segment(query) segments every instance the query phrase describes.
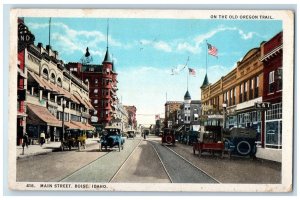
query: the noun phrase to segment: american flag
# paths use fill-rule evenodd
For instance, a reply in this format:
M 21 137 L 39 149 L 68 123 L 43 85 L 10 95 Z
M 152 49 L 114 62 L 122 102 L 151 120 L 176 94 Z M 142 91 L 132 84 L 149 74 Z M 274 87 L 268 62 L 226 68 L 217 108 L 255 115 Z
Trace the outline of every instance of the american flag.
M 160 115 L 158 114 L 156 115 L 155 116 L 155 120 L 159 120 L 160 119 Z
M 189 74 L 195 76 L 196 75 L 196 71 L 194 69 L 190 68 L 188 68 L 189 70 Z
M 213 56 L 217 57 L 218 50 L 217 49 L 217 48 L 208 43 L 207 42 L 208 50 L 208 54 L 209 54 Z

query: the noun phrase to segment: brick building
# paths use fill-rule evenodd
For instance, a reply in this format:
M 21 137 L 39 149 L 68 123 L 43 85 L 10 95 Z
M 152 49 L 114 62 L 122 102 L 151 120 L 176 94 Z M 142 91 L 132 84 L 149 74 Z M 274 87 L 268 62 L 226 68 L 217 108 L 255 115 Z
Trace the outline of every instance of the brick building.
M 137 130 L 137 124 L 136 113 L 137 109 L 134 105 L 132 106 L 124 105 L 126 106 L 124 106 L 127 111 L 128 115 L 128 124 L 131 129 L 133 129 Z
M 113 120 L 117 118 L 117 108 L 118 98 L 116 94 L 117 90 L 118 90 L 117 85 L 117 74 L 114 67 L 114 64 L 107 48 L 105 56 L 102 65 L 98 64 L 72 63 L 68 63 L 67 67 L 71 72 L 73 74 L 82 80 L 89 85 L 89 96 L 91 100 L 93 106 L 95 110 L 90 112 L 91 117 L 92 116 L 90 121 L 99 131 L 108 125 L 111 125 Z M 85 55 L 89 55 L 88 48 Z
M 255 105 L 256 102 L 262 102 L 263 84 L 263 64 L 260 60 L 261 52 L 261 47 L 250 49 L 240 62 L 238 62 L 236 67 L 230 72 L 213 84 L 209 84 L 208 81 L 203 81 L 207 84 L 203 84 L 201 88 L 201 98 L 203 110 L 202 114 L 206 117 L 205 124 L 222 126 L 224 122 L 223 123 L 224 110 L 226 110 L 226 127 L 250 127 L 257 130 L 258 133 L 261 134 L 262 127 L 262 117 L 261 112 L 256 110 Z M 259 141 L 261 141 L 261 137 L 259 135 Z
M 26 129 L 26 107 L 25 102 L 26 98 L 27 78 L 27 70 L 25 67 L 25 54 L 26 46 L 34 43 L 34 37 L 28 29 L 24 22 L 22 18 L 18 18 L 18 61 L 17 90 L 17 141 L 17 145 L 21 145 L 23 136 Z
M 164 126 L 167 127 L 171 126 L 177 123 L 178 125 L 178 115 L 177 111 L 179 111 L 181 106 L 183 102 L 181 101 L 167 101 L 165 104 L 165 115 Z
M 262 42 L 260 47 L 251 49 L 243 58 L 232 71 L 227 74 L 213 84 L 209 84 L 206 76 L 201 89 L 201 97 L 203 110 L 202 115 L 206 117 L 205 122 L 211 125 L 217 125 L 222 126 L 224 115 L 226 128 L 235 127 L 248 127 L 256 130 L 258 134 L 257 143 L 257 157 L 268 159 L 281 162 L 281 152 L 277 149 L 281 149 L 282 131 L 282 31 L 266 42 Z M 266 110 L 256 108 L 255 103 L 270 103 L 270 108 Z
M 264 64 L 263 76 L 264 76 L 263 84 L 264 86 L 262 99 L 264 103 L 265 102 L 271 103 L 269 109 L 265 111 L 263 120 L 264 120 L 263 126 L 262 143 L 262 148 L 258 148 L 258 153 L 261 157 L 268 158 L 272 157 L 272 159 L 277 161 L 281 161 L 282 135 L 282 81 L 283 73 L 282 75 L 283 61 L 283 43 L 282 39 L 283 35 L 283 32 L 280 32 L 272 38 L 262 46 L 261 59 Z

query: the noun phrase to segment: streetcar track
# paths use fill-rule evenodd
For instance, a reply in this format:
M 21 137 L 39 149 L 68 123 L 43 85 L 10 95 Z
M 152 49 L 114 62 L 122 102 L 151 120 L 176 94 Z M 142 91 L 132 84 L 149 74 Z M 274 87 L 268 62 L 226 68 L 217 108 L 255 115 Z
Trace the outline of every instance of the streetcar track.
M 101 158 L 102 158 L 110 153 L 111 152 L 106 152 L 106 153 L 96 159 L 85 165 L 76 170 L 62 179 L 57 182 L 61 182 L 66 179 L 72 176 L 79 171 L 91 164 L 95 162 Z
M 159 159 L 167 175 L 170 180 L 171 183 L 173 183 L 173 181 L 164 164 L 157 151 L 155 147 L 153 146 L 152 141 L 150 142 L 149 140 L 149 145 L 150 143 L 152 147 L 155 151 L 157 155 L 157 156 Z
M 170 148 L 163 144 L 161 145 L 165 147 L 176 155 L 189 164 L 203 173 L 218 183 L 222 183 L 213 177 L 208 173 L 201 169 L 195 165 L 179 154 Z M 160 143 L 156 141 L 152 141 L 149 143 L 154 142 L 158 144 Z M 157 153 L 156 149 L 154 148 L 156 152 Z M 152 144 L 151 145 L 154 147 Z M 162 163 L 162 160 L 161 161 Z
M 138 146 L 139 146 L 142 141 L 142 139 L 140 139 L 140 141 L 129 155 L 120 167 L 112 177 L 109 181 L 109 183 L 115 178 L 125 164 L 133 154 L 136 150 Z

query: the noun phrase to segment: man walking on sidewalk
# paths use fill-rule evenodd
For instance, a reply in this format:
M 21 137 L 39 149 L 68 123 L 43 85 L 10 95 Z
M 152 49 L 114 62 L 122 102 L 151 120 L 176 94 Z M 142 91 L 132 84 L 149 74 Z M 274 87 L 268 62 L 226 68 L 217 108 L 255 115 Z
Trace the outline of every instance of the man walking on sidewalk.
M 45 142 L 45 134 L 43 130 L 40 135 L 40 145 L 42 146 Z
M 25 132 L 23 136 L 22 151 L 22 155 L 24 155 L 24 151 L 25 145 L 28 149 L 28 145 L 29 139 L 28 138 L 28 134 Z

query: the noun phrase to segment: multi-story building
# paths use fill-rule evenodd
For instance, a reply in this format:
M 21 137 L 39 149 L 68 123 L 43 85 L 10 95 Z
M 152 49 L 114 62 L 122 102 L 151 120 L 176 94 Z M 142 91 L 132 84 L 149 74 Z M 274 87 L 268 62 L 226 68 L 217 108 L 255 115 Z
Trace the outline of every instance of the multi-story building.
M 257 140 L 258 154 L 256 156 L 277 161 L 281 161 L 281 153 L 276 153 L 272 152 L 267 148 L 281 148 L 282 128 L 281 130 L 282 120 L 282 31 L 268 41 L 261 43 L 260 47 L 251 49 L 237 65 L 233 70 L 213 84 L 208 84 L 207 75 L 201 88 L 201 96 L 203 112 L 202 113 L 206 118 L 206 123 L 211 123 L 208 125 L 215 125 L 224 126 L 228 128 L 233 127 L 248 127 L 256 130 L 258 135 Z M 271 103 L 270 109 L 266 110 L 257 108 L 255 103 L 265 103 Z M 214 119 L 213 124 L 211 119 Z M 223 120 L 225 118 L 225 124 Z
M 33 44 L 34 40 L 34 37 L 28 29 L 28 28 L 24 23 L 23 19 L 22 18 L 18 18 L 18 36 L 19 34 L 18 41 L 18 61 L 17 90 L 17 142 L 16 140 L 18 146 L 22 143 L 22 139 L 26 129 L 26 107 L 25 102 L 26 98 L 27 78 L 27 70 L 25 67 L 25 50 L 27 45 Z
M 263 113 L 263 120 L 264 122 L 262 127 L 263 131 L 262 136 L 262 143 L 261 148 L 258 149 L 258 154 L 262 157 L 268 157 L 273 156 L 273 160 L 281 161 L 282 135 L 282 76 L 283 78 L 282 72 L 283 64 L 282 60 L 283 48 L 283 43 L 282 39 L 283 35 L 283 32 L 280 32 L 272 38 L 267 42 L 262 45 L 261 58 L 264 65 L 263 76 L 263 86 L 264 84 L 263 92 L 262 101 L 270 104 L 269 108 Z M 276 152 L 274 155 L 274 151 Z
M 183 129 L 186 131 L 193 130 L 198 131 L 200 128 L 200 119 L 199 117 L 201 113 L 201 101 L 199 100 L 191 100 L 191 97 L 188 90 L 184 96 L 184 102 L 181 104 L 180 109 L 177 113 L 178 113 L 178 122 L 179 128 L 176 130 L 178 131 L 182 129 Z
M 165 114 L 164 125 L 165 127 L 169 127 L 177 123 L 178 125 L 178 116 L 177 111 L 179 111 L 181 106 L 183 102 L 181 101 L 167 101 L 165 104 Z
M 129 128 L 134 129 L 136 130 L 137 128 L 137 124 L 136 113 L 137 109 L 134 105 L 132 106 L 124 106 L 128 113 L 128 122 Z
M 207 80 L 203 82 L 206 83 L 201 86 L 201 97 L 203 109 L 203 115 L 206 116 L 206 123 L 210 125 L 216 125 L 223 126 L 223 117 L 226 113 L 225 127 L 250 127 L 257 130 L 258 133 L 261 134 L 262 127 L 262 120 L 261 111 L 255 109 L 255 102 L 262 102 L 263 84 L 263 64 L 260 60 L 261 52 L 261 47 L 251 49 L 242 59 L 242 60 L 238 62 L 236 67 L 230 72 L 213 84 L 209 84 Z M 259 136 L 259 141 L 261 141 L 261 137 Z
M 108 125 L 112 125 L 112 120 L 116 119 L 118 98 L 116 94 L 117 90 L 118 90 L 117 85 L 117 74 L 114 67 L 114 64 L 107 48 L 105 56 L 102 65 L 98 64 L 74 63 L 68 63 L 67 67 L 74 75 L 83 80 L 89 85 L 89 96 L 91 100 L 93 106 L 95 110 L 90 112 L 92 125 L 96 127 L 97 130 L 101 130 Z M 85 55 L 89 55 L 88 48 Z
M 116 108 L 116 114 L 113 120 L 112 121 L 112 126 L 114 126 L 120 128 L 122 132 L 126 132 L 129 127 L 128 122 L 129 122 L 129 118 L 128 113 L 124 106 L 120 103 L 117 103 Z
M 89 111 L 94 109 L 89 100 L 89 86 L 73 75 L 64 67 L 64 63 L 59 59 L 57 51 L 52 50 L 51 46 L 47 45 L 45 49 L 42 43 L 40 43 L 36 46 L 32 44 L 28 46 L 25 51 L 25 65 L 27 69 L 27 89 L 26 100 L 28 117 L 26 123 L 26 130 L 30 138 L 34 140 L 38 140 L 40 132 L 45 132 L 46 138 L 52 141 L 60 140 L 62 136 L 62 121 L 64 118 L 64 127 L 71 129 L 91 130 L 95 128 L 88 124 L 88 120 L 90 117 Z

